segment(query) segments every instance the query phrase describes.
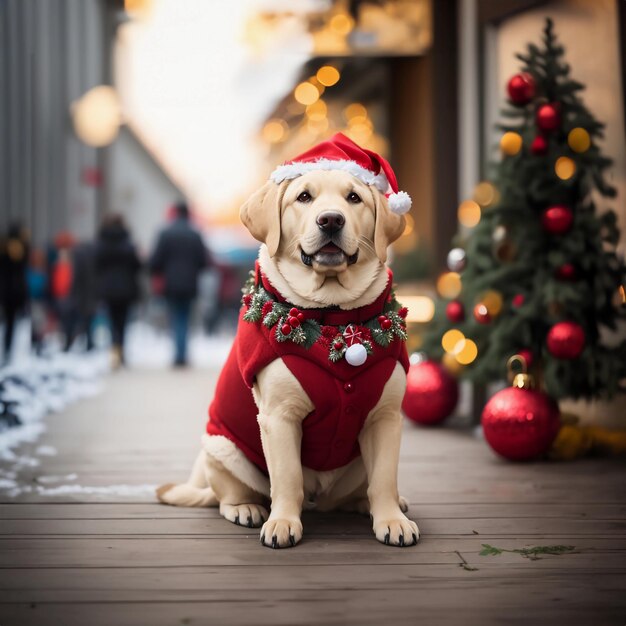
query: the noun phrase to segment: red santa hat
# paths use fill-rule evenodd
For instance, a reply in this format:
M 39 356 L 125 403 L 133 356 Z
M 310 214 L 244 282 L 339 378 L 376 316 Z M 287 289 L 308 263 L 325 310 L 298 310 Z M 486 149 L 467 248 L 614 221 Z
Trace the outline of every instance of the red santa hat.
M 411 199 L 408 193 L 398 190 L 397 180 L 393 170 L 386 159 L 372 151 L 362 148 L 350 139 L 341 133 L 337 133 L 329 139 L 319 144 L 297 157 L 277 167 L 270 176 L 271 180 L 278 184 L 285 180 L 290 180 L 312 171 L 319 170 L 338 170 L 347 171 L 367 185 L 373 185 L 387 197 L 389 206 L 392 212 L 399 214 L 405 214 L 411 207 Z

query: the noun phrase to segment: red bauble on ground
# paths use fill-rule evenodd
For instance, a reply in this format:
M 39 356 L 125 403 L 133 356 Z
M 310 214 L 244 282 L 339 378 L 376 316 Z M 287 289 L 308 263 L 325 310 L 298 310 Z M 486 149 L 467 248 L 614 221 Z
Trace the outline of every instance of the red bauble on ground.
M 555 130 L 560 126 L 561 118 L 558 104 L 554 103 L 541 105 L 537 110 L 536 115 L 536 123 L 539 128 L 540 129 L 545 132 L 550 132 Z
M 473 312 L 476 321 L 482 324 L 488 324 L 492 321 L 492 317 L 488 310 L 486 305 L 482 303 L 479 303 L 475 305 Z
M 451 322 L 458 323 L 463 321 L 465 317 L 465 313 L 463 304 L 459 301 L 453 300 L 447 304 L 446 309 L 446 316 Z
M 555 274 L 556 278 L 563 281 L 571 281 L 576 279 L 577 275 L 576 267 L 571 263 L 566 263 L 556 269 Z
M 547 335 L 546 341 L 548 349 L 551 355 L 559 359 L 572 360 L 578 358 L 582 352 L 585 346 L 586 338 L 584 330 L 579 324 L 569 321 L 564 321 L 556 324 L 550 329 Z
M 532 75 L 526 72 L 522 72 L 513 76 L 509 81 L 507 85 L 507 90 L 511 101 L 517 105 L 524 105 L 529 103 L 534 98 L 536 91 L 536 86 L 535 81 Z
M 422 425 L 430 425 L 439 423 L 451 414 L 455 408 L 458 400 L 458 385 L 456 380 L 438 363 L 431 361 L 423 361 L 423 362 L 411 365 L 407 377 L 407 387 L 402 406 L 403 411 L 410 420 Z
M 538 134 L 533 140 L 530 147 L 531 154 L 538 156 L 545 155 L 548 150 L 548 143 L 546 138 Z
M 563 234 L 570 230 L 573 223 L 573 213 L 571 209 L 563 205 L 555 205 L 545 209 L 541 217 L 543 229 L 552 234 Z
M 482 414 L 482 425 L 485 438 L 494 451 L 507 459 L 519 461 L 536 458 L 546 453 L 557 435 L 560 426 L 558 405 L 549 396 L 538 390 L 512 387 L 501 390 L 487 402 Z

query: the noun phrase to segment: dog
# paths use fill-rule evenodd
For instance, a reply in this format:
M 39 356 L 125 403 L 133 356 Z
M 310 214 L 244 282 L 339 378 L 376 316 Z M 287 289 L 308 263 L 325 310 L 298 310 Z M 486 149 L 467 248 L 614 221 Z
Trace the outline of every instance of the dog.
M 391 187 L 397 200 L 400 193 L 389 165 L 383 158 L 362 149 L 341 134 L 286 166 L 250 197 L 240 210 L 241 221 L 261 244 L 254 278 L 244 295 L 235 344 L 218 383 L 203 444 L 187 483 L 162 485 L 156 492 L 161 503 L 180 506 L 219 506 L 220 514 L 232 523 L 260 528 L 261 544 L 278 549 L 297 545 L 303 537 L 302 508 L 351 511 L 370 515 L 376 540 L 388 545 L 408 546 L 417 544 L 420 530 L 405 514 L 409 506 L 398 493 L 397 478 L 402 421 L 400 407 L 405 392 L 407 360 L 402 309 L 398 309 L 391 292 L 391 275 L 385 264 L 388 246 L 403 233 L 406 218 L 391 209 L 385 193 Z M 352 167 L 355 160 L 365 166 Z

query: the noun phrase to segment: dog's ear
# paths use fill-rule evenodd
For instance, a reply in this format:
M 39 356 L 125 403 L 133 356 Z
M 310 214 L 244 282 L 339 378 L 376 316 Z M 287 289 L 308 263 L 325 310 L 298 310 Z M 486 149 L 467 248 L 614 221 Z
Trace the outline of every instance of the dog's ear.
M 278 184 L 268 180 L 261 188 L 254 193 L 242 206 L 240 210 L 240 219 L 255 239 L 266 244 L 270 257 L 276 254 L 280 241 L 280 231 L 281 203 L 287 186 L 288 180 Z
M 406 224 L 405 217 L 392 212 L 389 208 L 386 197 L 375 188 L 370 187 L 375 203 L 375 221 L 374 244 L 375 251 L 380 261 L 384 263 L 387 259 L 387 250 L 388 246 L 400 237 L 404 231 Z

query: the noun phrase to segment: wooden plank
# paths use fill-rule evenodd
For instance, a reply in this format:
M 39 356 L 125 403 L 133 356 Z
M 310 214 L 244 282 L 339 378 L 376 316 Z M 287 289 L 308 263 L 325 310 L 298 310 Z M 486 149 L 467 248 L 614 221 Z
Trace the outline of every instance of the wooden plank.
M 400 622 L 434 624 L 567 624 L 571 626 L 612 626 L 622 623 L 626 600 L 615 596 L 615 587 L 604 580 L 590 581 L 583 572 L 576 576 L 560 575 L 539 581 L 523 580 L 510 576 L 497 581 L 486 581 L 475 577 L 473 582 L 462 586 L 451 595 L 449 579 L 434 580 L 414 579 L 412 586 L 404 585 L 400 588 L 372 587 L 365 594 L 347 584 L 337 589 L 300 590 L 293 579 L 283 589 L 250 591 L 239 586 L 217 593 L 206 585 L 206 576 L 193 576 L 193 590 L 169 591 L 156 598 L 148 591 L 149 600 L 122 601 L 114 598 L 98 602 L 81 601 L 69 603 L 59 598 L 50 602 L 29 601 L 0 606 L 0 615 L 7 624 L 34 625 L 48 624 L 101 626 L 196 624 L 266 624 L 285 625 L 308 624 L 348 625 L 357 624 L 378 625 Z M 616 583 L 624 584 L 621 577 Z M 523 581 L 523 594 L 519 590 Z
M 534 502 L 508 502 L 506 503 L 411 503 L 410 515 L 414 515 L 418 520 L 447 518 L 452 519 L 493 518 L 531 518 L 610 519 L 622 520 L 626 519 L 626 503 L 554 503 L 548 507 Z M 44 505 L 29 503 L 0 504 L 0 520 L 18 519 L 25 520 L 134 519 L 177 519 L 216 518 L 221 517 L 216 508 L 192 508 L 165 506 L 158 504 L 126 502 L 122 503 L 64 503 L 50 502 Z M 312 514 L 312 522 L 319 514 Z
M 61 536 L 84 535 L 165 535 L 169 534 L 186 535 L 238 535 L 243 533 L 241 528 L 217 516 L 213 515 L 194 519 L 174 519 L 164 518 L 142 519 L 82 520 L 0 520 L 0 537 L 15 535 L 38 535 Z M 610 535 L 626 538 L 626 519 L 598 519 L 557 517 L 537 518 L 443 518 L 435 519 L 410 516 L 418 522 L 421 533 L 425 535 L 444 535 L 527 536 L 559 537 L 565 535 L 587 536 Z M 365 516 L 335 515 L 304 515 L 303 520 L 306 533 L 320 537 L 339 534 L 358 536 L 371 534 L 371 523 Z
M 473 562 L 479 560 L 484 564 L 513 562 L 518 564 L 523 557 L 514 553 L 504 553 L 498 557 L 479 557 L 482 543 L 487 543 L 502 548 L 511 549 L 542 545 L 573 545 L 580 555 L 546 556 L 544 560 L 564 568 L 569 563 L 591 562 L 596 554 L 619 554 L 622 561 L 626 561 L 626 545 L 624 540 L 562 536 L 558 538 L 478 537 L 422 537 L 418 546 L 400 550 L 379 544 L 373 536 L 358 538 L 338 535 L 322 538 L 307 534 L 297 549 L 273 551 L 259 545 L 258 532 L 247 532 L 241 528 L 240 536 L 189 537 L 185 536 L 123 537 L 104 537 L 100 536 L 64 538 L 14 537 L 0 541 L 2 557 L 0 567 L 5 569 L 27 567 L 171 567 L 200 566 L 212 564 L 245 565 L 307 564 L 374 563 L 424 564 L 431 563 L 459 563 L 458 551 Z

